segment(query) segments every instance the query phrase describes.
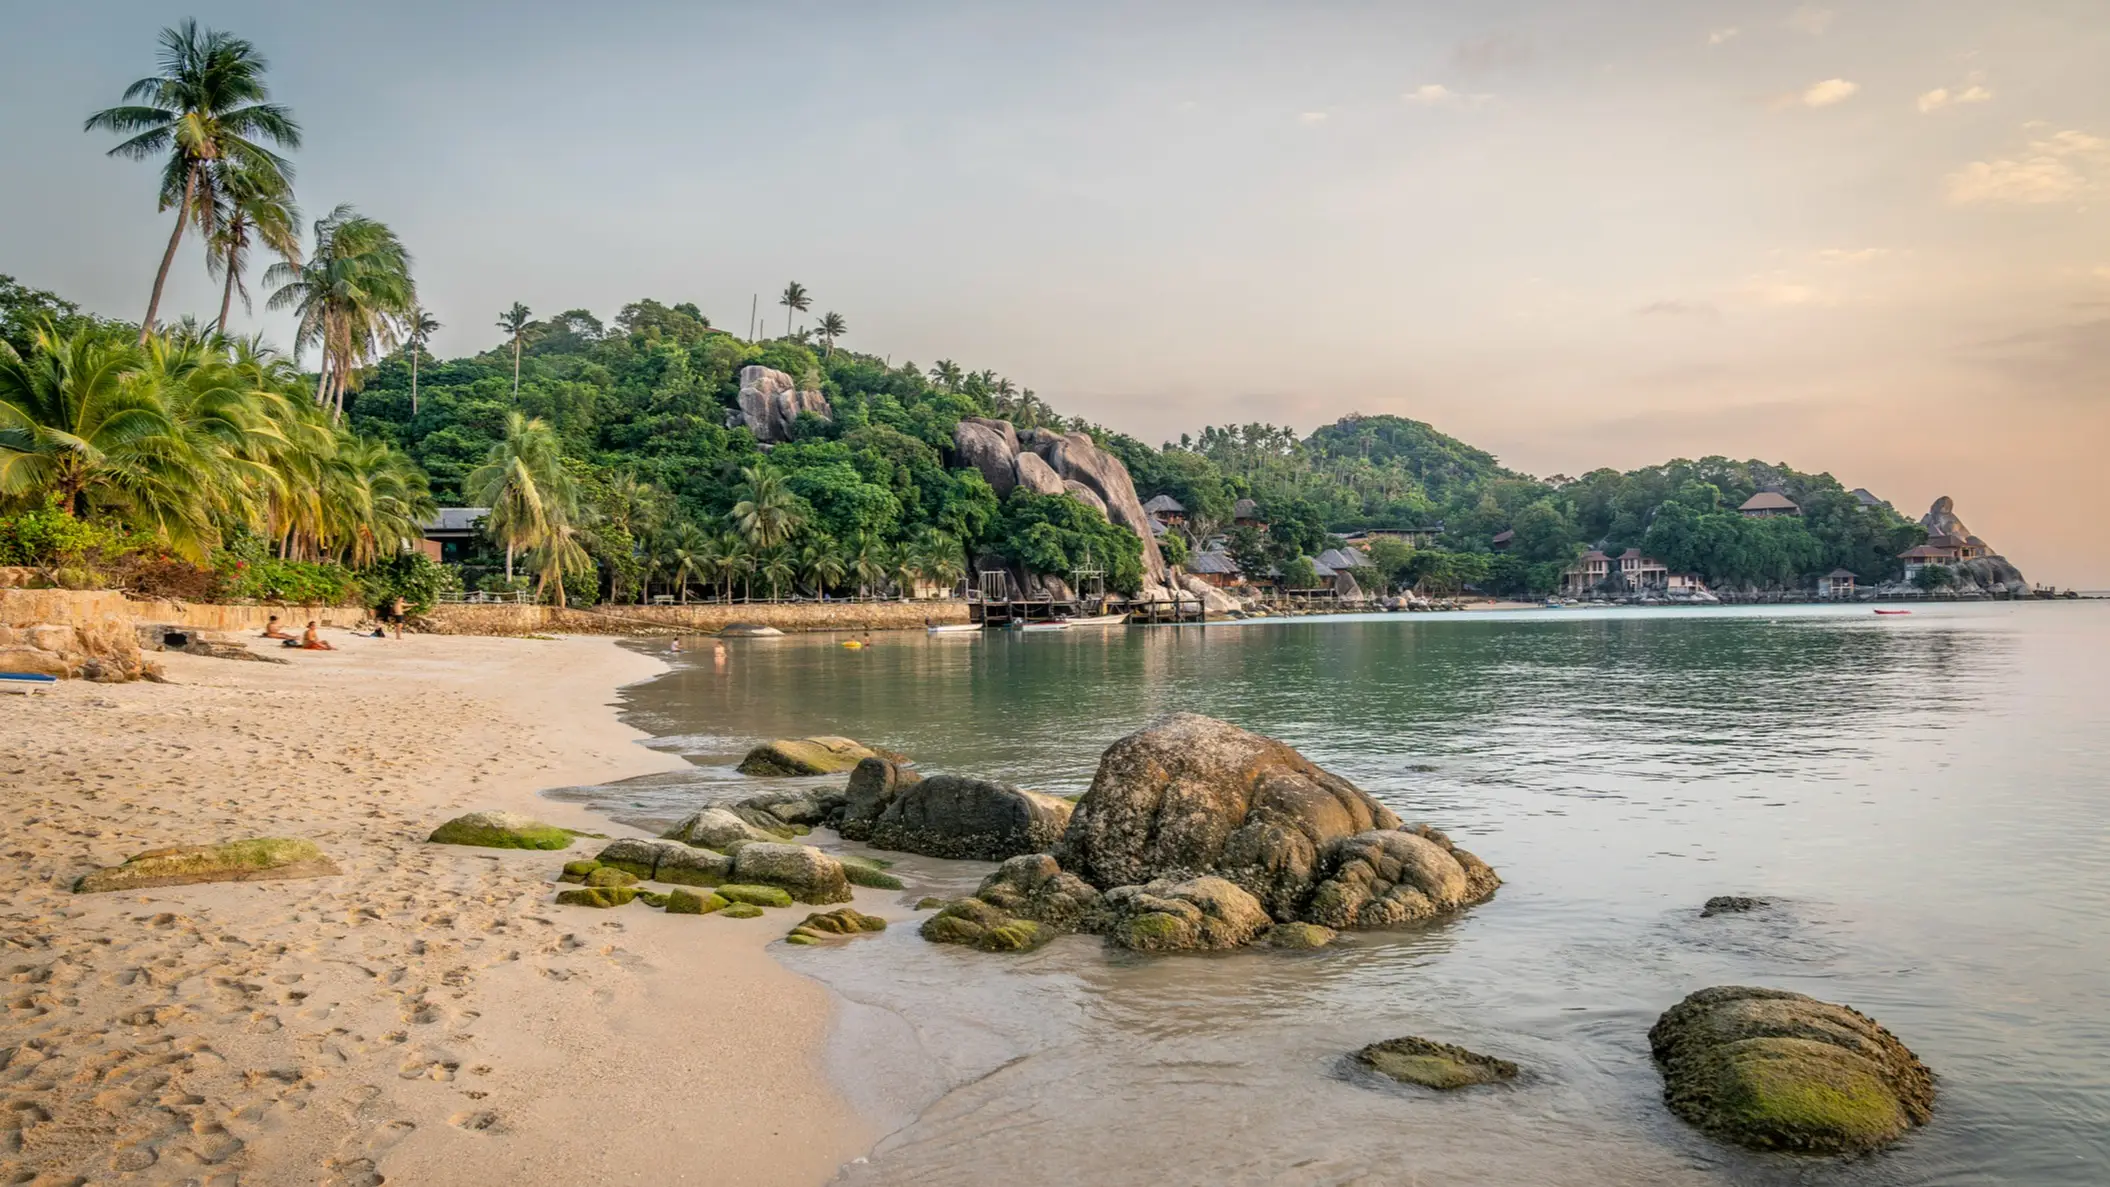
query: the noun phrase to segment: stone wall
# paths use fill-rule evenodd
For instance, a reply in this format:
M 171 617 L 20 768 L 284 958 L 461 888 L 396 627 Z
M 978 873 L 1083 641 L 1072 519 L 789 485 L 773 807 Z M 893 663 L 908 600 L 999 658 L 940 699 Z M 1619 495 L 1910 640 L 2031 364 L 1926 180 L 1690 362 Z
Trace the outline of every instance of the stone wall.
M 787 632 L 839 630 L 887 630 L 920 629 L 928 623 L 967 623 L 967 603 L 957 600 L 926 602 L 867 602 L 718 604 L 658 606 L 618 605 L 560 609 L 542 606 L 453 604 L 437 606 L 418 623 L 422 629 L 444 634 L 519 635 L 546 632 L 618 634 L 716 631 L 734 622 L 771 626 Z

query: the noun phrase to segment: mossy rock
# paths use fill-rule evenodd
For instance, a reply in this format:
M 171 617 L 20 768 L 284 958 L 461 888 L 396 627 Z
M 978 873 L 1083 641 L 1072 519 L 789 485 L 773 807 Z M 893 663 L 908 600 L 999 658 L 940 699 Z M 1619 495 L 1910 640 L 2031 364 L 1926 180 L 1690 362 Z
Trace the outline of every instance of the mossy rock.
M 753 776 L 772 777 L 833 774 L 849 771 L 865 758 L 879 757 L 899 760 L 900 756 L 868 747 L 851 739 L 830 736 L 794 739 L 779 739 L 754 748 L 744 758 L 737 768 L 741 773 Z
M 941 909 L 947 904 L 948 900 L 935 896 L 925 896 L 916 903 L 914 909 L 919 911 Z
M 583 886 L 558 892 L 555 899 L 557 904 L 604 908 L 618 907 L 632 902 L 639 894 L 635 886 Z
M 844 907 L 827 912 L 810 914 L 794 931 L 831 937 L 846 936 L 883 931 L 887 926 L 886 920 L 859 912 L 852 908 Z
M 960 944 L 991 952 L 1018 952 L 1040 947 L 1058 933 L 1055 928 L 1013 916 L 979 899 L 972 897 L 948 902 L 919 928 L 919 934 L 928 942 Z
M 336 875 L 342 872 L 312 841 L 295 838 L 256 838 L 208 846 L 158 848 L 133 855 L 120 865 L 98 869 L 76 880 L 74 893 L 93 893 L 212 882 L 255 881 Z
M 1748 913 L 1771 905 L 1769 900 L 1746 896 L 1724 895 L 1712 897 L 1705 903 L 1701 912 L 1702 919 L 1722 914 Z
M 1165 912 L 1146 912 L 1118 920 L 1107 933 L 1110 940 L 1132 950 L 1145 951 L 1175 950 L 1194 947 L 1193 928 L 1187 920 Z
M 656 908 L 665 908 L 670 900 L 670 894 L 658 892 L 640 888 L 637 893 L 637 900 Z
M 470 813 L 445 822 L 430 834 L 428 841 L 434 843 L 509 849 L 556 850 L 568 848 L 575 837 L 572 832 L 517 813 L 494 811 Z
M 567 861 L 558 880 L 567 883 L 584 883 L 588 877 L 601 867 L 599 862 L 589 859 Z
M 612 865 L 602 865 L 589 873 L 584 880 L 585 885 L 595 887 L 611 887 L 634 886 L 640 881 L 640 877 L 629 871 Z
M 833 937 L 828 937 L 802 929 L 795 929 L 786 938 L 787 943 L 797 945 L 812 945 Z
M 845 877 L 853 885 L 880 889 L 899 890 L 904 889 L 904 884 L 900 878 L 874 867 L 844 861 L 842 865 Z
M 729 900 L 714 892 L 701 893 L 677 887 L 666 895 L 665 909 L 670 914 L 685 914 L 702 915 L 724 910 L 730 905 Z
M 736 902 L 722 909 L 719 913 L 726 918 L 743 919 L 758 918 L 764 914 L 763 908 L 750 903 Z
M 1667 1011 L 1650 1031 L 1651 1050 L 1664 1075 L 1666 1102 L 1674 1113 L 1716 1138 L 1753 1148 L 1819 1154 L 1856 1154 L 1883 1147 L 1930 1118 L 1934 1095 L 1933 1074 L 1887 1030 L 1855 1010 L 1785 991 L 1729 986 L 1697 991 Z
M 732 903 L 766 907 L 788 908 L 794 903 L 791 895 L 781 887 L 751 884 L 726 884 L 716 888 L 716 893 Z
M 862 855 L 837 854 L 837 859 L 845 865 L 860 865 L 875 869 L 889 869 L 896 864 L 893 860 Z
M 1337 937 L 1337 932 L 1321 925 L 1305 923 L 1278 923 L 1269 928 L 1262 937 L 1262 942 L 1271 947 L 1288 950 L 1313 950 L 1325 947 Z
M 1358 1062 L 1394 1080 L 1440 1090 L 1448 1090 L 1515 1079 L 1519 1069 L 1513 1063 L 1452 1045 L 1440 1043 L 1414 1036 L 1406 1036 L 1369 1045 L 1354 1054 Z

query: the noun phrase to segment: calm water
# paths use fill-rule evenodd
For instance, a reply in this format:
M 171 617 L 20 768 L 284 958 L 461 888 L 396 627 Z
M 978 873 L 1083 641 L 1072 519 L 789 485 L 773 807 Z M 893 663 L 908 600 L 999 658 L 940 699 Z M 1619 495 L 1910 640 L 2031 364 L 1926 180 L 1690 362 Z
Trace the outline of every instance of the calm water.
M 835 732 L 912 753 L 926 770 L 968 771 L 1064 794 L 1086 788 L 1103 746 L 1163 710 L 1197 710 L 1288 741 L 1414 819 L 1440 825 L 1505 876 L 1499 897 L 1452 922 L 1416 931 L 1356 935 L 1325 953 L 1145 958 L 1110 953 L 1086 936 L 1012 959 L 922 943 L 908 926 L 843 947 L 784 955 L 846 1000 L 831 1058 L 846 1091 L 893 1132 L 845 1184 L 1244 1183 L 2105 1184 L 2110 1172 L 2110 605 L 1927 607 L 1906 618 L 1804 609 L 1429 615 L 988 637 L 886 636 L 861 653 L 815 637 L 729 642 L 722 665 L 705 649 L 626 697 L 630 718 L 696 763 L 693 772 L 578 792 L 623 818 L 650 823 L 755 789 L 729 767 L 756 738 Z M 1741 1155 L 1704 1141 L 1665 1113 L 1644 1037 L 1656 1014 L 1690 990 L 1719 983 L 1763 983 L 1855 1005 L 1887 1024 L 1941 1075 L 1937 1119 L 1887 1154 L 1848 1164 Z M 1368 1081 L 1342 1061 L 1358 1045 L 1407 1032 L 1460 1043 L 1522 1063 L 1529 1077 L 1515 1087 L 1444 1096 Z M 907 859 L 911 895 L 969 888 L 988 866 Z M 1700 920 L 1701 901 L 1730 891 L 1774 897 L 1772 911 Z

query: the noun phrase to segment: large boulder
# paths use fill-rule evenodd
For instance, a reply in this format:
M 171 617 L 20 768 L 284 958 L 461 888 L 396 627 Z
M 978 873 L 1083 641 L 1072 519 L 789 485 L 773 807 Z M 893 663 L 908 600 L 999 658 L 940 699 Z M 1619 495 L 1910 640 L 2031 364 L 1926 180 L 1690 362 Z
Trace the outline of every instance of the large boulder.
M 1107 504 L 1092 488 L 1081 482 L 1072 479 L 1063 481 L 1064 493 L 1094 509 L 1102 516 L 1110 519 Z
M 825 396 L 817 390 L 798 390 L 796 382 L 789 374 L 759 365 L 749 365 L 740 372 L 738 397 L 739 419 L 761 443 L 775 443 L 790 440 L 792 426 L 800 414 L 809 412 L 823 419 L 832 419 L 832 410 Z
M 1048 850 L 1061 837 L 1070 821 L 1072 806 L 1068 801 L 999 783 L 955 775 L 937 775 L 903 787 L 870 828 L 869 842 L 875 847 L 938 857 L 992 861 Z
M 1237 948 L 1245 945 L 1270 927 L 1272 921 L 1256 897 L 1223 878 L 1205 876 L 1178 882 L 1159 880 L 1140 886 L 1121 886 L 1104 895 L 1104 934 L 1110 942 L 1138 951 L 1181 951 Z
M 928 942 L 960 944 L 991 952 L 1027 951 L 1040 946 L 1059 934 L 1059 929 L 1028 919 L 1016 917 L 989 903 L 971 897 L 949 902 L 920 926 L 919 935 Z
M 714 807 L 704 809 L 684 819 L 662 837 L 702 848 L 724 851 L 741 843 L 756 841 L 780 841 L 784 839 L 782 834 L 758 827 L 727 808 Z
M 73 888 L 76 893 L 93 893 L 212 882 L 271 880 L 336 875 L 342 871 L 311 841 L 294 838 L 257 838 L 207 846 L 159 848 L 135 854 L 120 865 L 96 869 L 77 880 Z
M 1217 874 L 1256 896 L 1275 919 L 1297 920 L 1319 875 L 1320 856 L 1336 841 L 1374 830 L 1398 828 L 1397 815 L 1349 782 L 1313 764 L 1289 746 L 1217 720 L 1192 714 L 1173 714 L 1115 742 L 1104 754 L 1091 788 L 1078 805 L 1054 854 L 1062 866 L 1100 889 Z
M 851 739 L 835 736 L 817 736 L 797 739 L 779 739 L 754 748 L 745 757 L 738 767 L 739 772 L 753 776 L 797 776 L 830 774 L 849 771 L 865 758 L 880 757 L 899 759 L 900 756 L 873 749 Z
M 1058 496 L 1065 494 L 1067 490 L 1064 480 L 1043 460 L 1035 454 L 1021 453 L 1015 459 L 1017 485 L 1041 495 Z
M 787 789 L 762 793 L 743 800 L 733 806 L 733 811 L 751 823 L 770 831 L 781 831 L 792 826 L 815 827 L 824 823 L 842 803 L 842 794 L 812 789 Z
M 503 811 L 478 811 L 454 818 L 437 827 L 428 837 L 428 842 L 480 847 L 545 850 L 568 849 L 575 837 L 572 832 L 521 814 Z
M 1179 574 L 1177 583 L 1180 590 L 1191 597 L 1200 600 L 1206 613 L 1219 616 L 1237 613 L 1241 608 L 1238 600 L 1194 574 Z
M 1666 1102 L 1674 1113 L 1715 1137 L 1749 1147 L 1826 1154 L 1854 1154 L 1882 1147 L 1930 1118 L 1934 1095 L 1933 1074 L 1886 1029 L 1853 1009 L 1780 990 L 1729 986 L 1699 990 L 1665 1012 L 1649 1033 L 1652 1052 L 1664 1075 Z
M 873 757 L 861 760 L 851 773 L 844 794 L 844 802 L 837 827 L 844 839 L 863 841 L 869 839 L 872 826 L 892 803 L 901 788 L 921 781 L 921 775 L 902 764 L 886 758 Z
M 1336 929 L 1398 926 L 1431 918 L 1488 898 L 1501 883 L 1492 870 L 1471 854 L 1455 848 L 1441 832 L 1424 827 L 1416 830 L 1375 829 L 1333 842 L 1323 853 L 1319 880 L 1304 911 L 1305 920 Z
M 1016 436 L 1008 422 L 968 418 L 958 422 L 955 429 L 954 450 L 957 462 L 977 469 L 1001 499 L 1017 484 L 1016 456 L 1019 452 Z
M 1062 870 L 1053 857 L 1042 852 L 1011 857 L 979 885 L 974 897 L 1016 917 L 1029 919 L 1064 930 L 1087 930 L 1096 925 L 1095 917 L 1101 905 L 1101 893 L 1077 876 Z
M 1136 533 L 1142 542 L 1145 580 L 1161 585 L 1167 577 L 1167 567 L 1155 541 L 1150 517 L 1145 513 L 1126 468 L 1118 458 L 1098 446 L 1089 435 L 1081 433 L 1056 434 L 1045 430 L 1036 432 L 1031 447 L 1061 479 L 1078 481 L 1098 495 L 1110 520 Z
M 851 901 L 853 895 L 842 865 L 834 858 L 811 846 L 758 842 L 742 845 L 733 856 L 732 876 L 741 884 L 762 884 L 781 888 L 798 901 L 816 905 Z

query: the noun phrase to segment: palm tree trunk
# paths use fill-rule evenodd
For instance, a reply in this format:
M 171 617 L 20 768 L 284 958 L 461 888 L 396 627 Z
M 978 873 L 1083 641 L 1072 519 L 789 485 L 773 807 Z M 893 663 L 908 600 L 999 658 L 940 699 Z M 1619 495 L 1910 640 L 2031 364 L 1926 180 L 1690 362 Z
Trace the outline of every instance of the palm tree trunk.
M 318 407 L 325 406 L 326 400 L 326 389 L 330 368 L 330 352 L 326 349 L 319 368 L 318 381 L 315 396 L 315 402 Z
M 516 332 L 514 342 L 515 363 L 513 381 L 513 399 L 517 403 L 519 388 L 521 353 L 521 345 L 520 334 Z
M 184 195 L 179 207 L 179 214 L 154 282 L 148 308 L 140 330 L 138 345 L 144 346 L 153 329 L 163 289 L 188 218 L 195 193 L 199 164 L 194 160 L 187 171 Z
M 413 404 L 413 418 L 418 414 L 418 361 L 419 347 L 413 343 L 411 354 L 413 386 L 412 390 Z
M 513 579 L 514 545 L 509 539 L 506 547 L 505 564 L 505 577 L 508 583 Z
M 236 284 L 236 249 L 231 242 L 227 251 L 226 268 L 226 279 L 223 291 L 223 298 L 216 327 L 222 336 L 227 335 L 227 322 L 231 308 L 231 300 Z M 233 230 L 233 234 L 239 235 L 239 224 Z

